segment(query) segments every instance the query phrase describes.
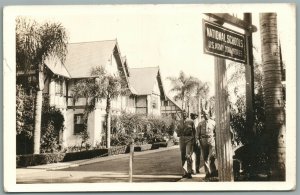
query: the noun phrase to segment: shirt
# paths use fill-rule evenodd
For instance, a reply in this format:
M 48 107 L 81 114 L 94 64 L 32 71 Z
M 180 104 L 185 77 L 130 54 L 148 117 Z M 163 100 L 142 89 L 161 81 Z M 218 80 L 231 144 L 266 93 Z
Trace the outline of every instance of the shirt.
M 177 128 L 177 134 L 179 137 L 182 136 L 195 136 L 196 131 L 194 123 L 194 121 L 190 119 L 186 119 L 186 120 L 180 122 L 180 123 Z
M 216 122 L 210 119 L 207 119 L 209 120 L 205 120 L 200 122 L 199 123 L 196 130 L 196 138 L 198 139 L 202 137 L 200 136 L 210 136 L 214 137 L 216 127 L 215 123 Z

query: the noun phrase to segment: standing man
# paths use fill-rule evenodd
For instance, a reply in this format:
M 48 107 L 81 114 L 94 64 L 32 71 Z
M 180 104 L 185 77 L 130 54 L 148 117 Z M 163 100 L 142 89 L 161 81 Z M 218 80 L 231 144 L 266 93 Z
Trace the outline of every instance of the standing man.
M 202 112 L 204 120 L 200 122 L 198 126 L 197 125 L 196 140 L 197 145 L 200 145 L 201 151 L 203 156 L 206 175 L 205 178 L 207 178 L 213 176 L 217 176 L 217 172 L 215 164 L 215 155 L 216 157 L 215 150 L 215 130 L 216 128 L 215 121 L 209 118 L 209 115 L 208 110 L 203 110 Z
M 193 147 L 195 140 L 195 135 L 196 131 L 195 126 L 193 120 L 189 119 L 187 114 L 184 110 L 182 114 L 183 118 L 177 128 L 177 134 L 179 138 L 179 142 L 181 154 L 181 158 L 183 170 L 183 178 L 192 178 L 192 161 Z M 186 164 L 186 169 L 185 166 L 185 162 Z
M 195 139 L 193 151 L 193 163 L 192 170 L 193 168 L 193 173 L 196 174 L 200 173 L 199 168 L 200 170 L 200 163 L 201 153 L 199 141 L 197 144 L 196 139 Z M 194 113 L 191 113 L 190 116 L 193 121 L 194 121 L 195 126 L 198 124 L 196 123 L 195 122 L 199 121 L 195 119 L 199 118 L 198 117 L 198 115 Z

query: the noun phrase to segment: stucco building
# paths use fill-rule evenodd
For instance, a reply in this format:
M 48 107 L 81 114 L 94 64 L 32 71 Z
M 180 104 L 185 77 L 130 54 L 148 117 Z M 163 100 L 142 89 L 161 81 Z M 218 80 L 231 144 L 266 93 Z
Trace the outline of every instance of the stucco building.
M 75 102 L 72 95 L 72 89 L 76 82 L 83 79 L 88 79 L 92 78 L 91 73 L 91 69 L 100 66 L 105 67 L 106 71 L 119 76 L 127 83 L 130 90 L 129 94 L 121 96 L 117 99 L 114 99 L 111 104 L 112 108 L 112 114 L 119 115 L 122 111 L 150 115 L 161 115 L 161 102 L 167 101 L 160 73 L 159 67 L 135 68 L 129 68 L 127 58 L 122 55 L 116 40 L 73 43 L 68 44 L 68 51 L 65 63 L 61 64 L 58 60 L 52 59 L 45 60 L 45 86 L 43 92 L 44 96 L 48 96 L 50 105 L 60 109 L 65 119 L 65 128 L 61 133 L 63 147 L 76 146 L 80 146 L 82 141 L 80 134 L 84 129 L 83 122 L 83 116 L 86 103 L 85 97 L 80 98 Z M 102 141 L 102 135 L 105 131 L 106 103 L 104 99 L 96 101 L 95 109 L 88 115 L 87 130 L 89 137 L 88 142 L 93 146 Z M 17 83 L 27 84 L 30 85 L 30 81 L 35 80 L 35 71 L 30 72 L 25 75 L 23 71 L 18 71 L 17 76 Z

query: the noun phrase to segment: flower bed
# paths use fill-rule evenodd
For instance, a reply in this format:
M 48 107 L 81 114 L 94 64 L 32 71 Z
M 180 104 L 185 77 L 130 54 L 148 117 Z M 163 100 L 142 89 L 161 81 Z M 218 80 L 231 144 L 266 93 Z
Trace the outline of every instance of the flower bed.
M 144 145 L 140 145 L 134 146 L 134 151 L 137 152 L 149 150 L 152 148 L 152 144 L 142 144 Z

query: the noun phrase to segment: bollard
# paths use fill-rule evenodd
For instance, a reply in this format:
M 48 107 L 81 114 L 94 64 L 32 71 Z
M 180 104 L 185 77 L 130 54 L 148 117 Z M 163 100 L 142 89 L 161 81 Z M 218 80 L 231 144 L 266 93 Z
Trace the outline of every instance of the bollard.
M 129 166 L 129 180 L 130 184 L 132 182 L 133 172 L 133 163 L 134 149 L 134 143 L 131 143 L 130 146 L 130 151 Z

